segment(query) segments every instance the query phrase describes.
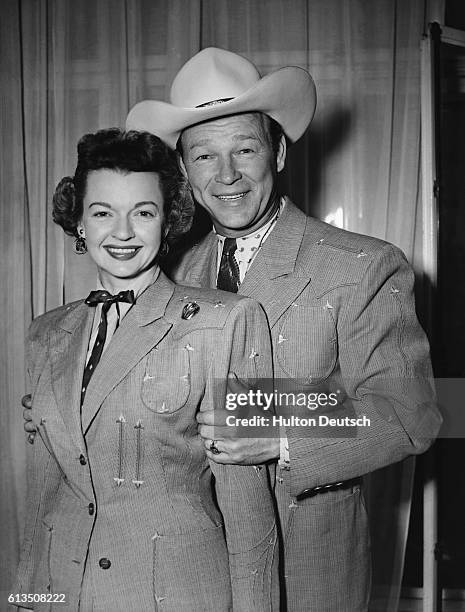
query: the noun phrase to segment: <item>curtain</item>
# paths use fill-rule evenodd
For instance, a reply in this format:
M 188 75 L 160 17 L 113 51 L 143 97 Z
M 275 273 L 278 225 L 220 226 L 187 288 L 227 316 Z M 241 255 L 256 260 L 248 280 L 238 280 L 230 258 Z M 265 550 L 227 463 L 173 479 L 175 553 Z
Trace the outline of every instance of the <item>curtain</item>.
M 319 97 L 316 115 L 308 134 L 290 150 L 287 169 L 281 178 L 282 188 L 306 212 L 347 229 L 377 236 L 400 246 L 422 276 L 421 202 L 419 198 L 420 152 L 420 43 L 424 19 L 424 0 L 3 0 L 0 6 L 1 125 L 3 141 L 0 194 L 0 228 L 4 257 L 1 269 L 2 288 L 0 417 L 1 489 L 1 593 L 8 591 L 18 558 L 24 510 L 26 444 L 22 432 L 20 399 L 25 389 L 23 338 L 32 317 L 68 301 L 82 297 L 93 287 L 95 272 L 87 256 L 74 255 L 71 241 L 51 220 L 51 196 L 59 178 L 73 173 L 76 162 L 76 142 L 82 134 L 102 128 L 123 124 L 130 106 L 144 98 L 167 99 L 172 78 L 185 61 L 202 47 L 219 46 L 248 56 L 264 74 L 288 64 L 308 68 L 315 80 Z M 409 516 L 414 461 L 408 461 L 371 476 L 368 497 L 372 517 L 375 590 L 373 610 L 397 610 Z

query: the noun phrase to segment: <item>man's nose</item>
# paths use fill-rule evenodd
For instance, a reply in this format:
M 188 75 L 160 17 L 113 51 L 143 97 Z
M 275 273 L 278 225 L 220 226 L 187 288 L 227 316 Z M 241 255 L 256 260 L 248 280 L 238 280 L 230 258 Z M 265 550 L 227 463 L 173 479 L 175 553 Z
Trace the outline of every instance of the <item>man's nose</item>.
M 217 182 L 225 184 L 231 184 L 241 178 L 241 174 L 236 166 L 235 161 L 233 157 L 228 155 L 220 158 L 219 161 L 219 165 L 216 177 Z
M 130 220 L 127 216 L 120 216 L 116 221 L 112 232 L 114 237 L 120 240 L 129 240 L 135 236 L 134 230 L 132 224 Z

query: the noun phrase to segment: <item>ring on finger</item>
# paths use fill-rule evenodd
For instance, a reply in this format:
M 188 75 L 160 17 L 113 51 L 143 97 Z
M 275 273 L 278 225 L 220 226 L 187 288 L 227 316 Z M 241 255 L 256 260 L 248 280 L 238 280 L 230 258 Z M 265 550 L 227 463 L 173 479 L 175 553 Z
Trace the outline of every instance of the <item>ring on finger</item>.
M 212 440 L 210 444 L 209 449 L 213 454 L 219 454 L 222 452 L 217 448 L 216 444 L 217 442 L 216 440 Z

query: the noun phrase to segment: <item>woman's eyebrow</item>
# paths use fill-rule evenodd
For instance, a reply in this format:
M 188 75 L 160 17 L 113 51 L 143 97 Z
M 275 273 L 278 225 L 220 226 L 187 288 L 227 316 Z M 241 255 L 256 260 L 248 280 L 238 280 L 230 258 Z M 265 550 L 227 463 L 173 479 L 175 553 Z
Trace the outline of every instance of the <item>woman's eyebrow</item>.
M 89 208 L 91 208 L 93 206 L 102 206 L 111 209 L 111 205 L 107 203 L 98 201 L 96 201 L 89 204 Z
M 140 201 L 142 202 L 137 202 L 134 206 L 134 208 L 140 207 L 146 205 L 152 205 L 156 207 L 158 205 L 156 202 L 152 201 Z

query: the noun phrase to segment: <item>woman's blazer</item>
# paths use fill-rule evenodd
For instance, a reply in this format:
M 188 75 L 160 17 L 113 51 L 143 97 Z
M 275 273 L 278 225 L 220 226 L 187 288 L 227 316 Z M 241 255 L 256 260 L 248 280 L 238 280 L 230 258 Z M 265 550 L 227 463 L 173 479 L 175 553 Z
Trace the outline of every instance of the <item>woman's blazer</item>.
M 28 340 L 28 366 L 32 387 L 32 417 L 38 429 L 31 468 L 26 528 L 16 589 L 18 593 L 64 593 L 71 610 L 77 610 L 82 584 L 94 594 L 93 611 L 154 610 L 179 612 L 232 610 L 248 612 L 277 609 L 276 528 L 267 470 L 253 467 L 210 465 L 196 427 L 195 412 L 223 405 L 228 372 L 234 371 L 241 380 L 271 377 L 270 337 L 262 307 L 251 300 L 227 293 L 175 285 L 162 274 L 139 298 L 113 336 L 89 384 L 80 416 L 80 389 L 94 313 L 82 300 L 59 308 L 34 320 Z M 195 301 L 200 310 L 190 318 L 186 318 L 186 306 Z M 221 514 L 211 495 L 212 471 L 216 482 L 216 495 Z M 35 603 L 34 610 L 50 609 L 46 603 Z

